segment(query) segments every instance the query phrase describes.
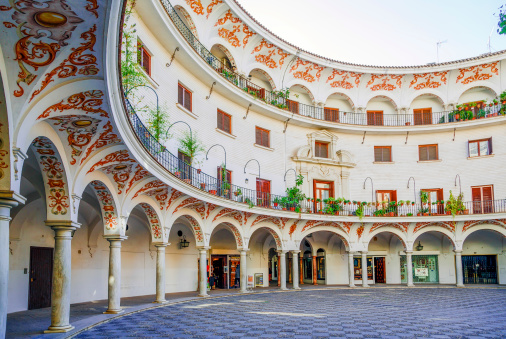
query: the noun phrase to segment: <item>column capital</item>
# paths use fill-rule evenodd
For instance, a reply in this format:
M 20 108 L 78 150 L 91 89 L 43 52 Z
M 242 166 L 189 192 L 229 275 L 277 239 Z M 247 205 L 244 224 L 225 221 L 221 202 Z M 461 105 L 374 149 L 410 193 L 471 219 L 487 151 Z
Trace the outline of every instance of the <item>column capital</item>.
M 463 250 L 462 249 L 458 249 L 453 251 L 455 252 L 453 253 L 457 254 L 461 254 Z
M 153 245 L 158 248 L 159 247 L 166 247 L 170 245 L 170 243 L 166 242 L 162 242 L 164 243 L 154 243 Z
M 81 224 L 73 221 L 67 220 L 46 220 L 45 222 L 46 226 L 50 226 L 53 230 L 60 229 L 65 230 L 63 229 L 73 230 L 71 231 L 78 229 L 76 228 L 80 228 Z
M 244 252 L 248 252 L 251 250 L 248 248 L 244 248 L 237 250 L 241 253 Z
M 361 251 L 361 254 L 366 254 L 369 252 L 367 251 Z
M 347 251 L 348 255 L 354 255 L 359 252 L 353 251 Z
M 300 250 L 291 250 L 290 252 L 293 254 L 298 254 L 302 251 Z
M 114 241 L 123 241 L 129 238 L 127 236 L 117 235 L 104 235 L 103 238 L 111 242 Z
M 211 247 L 209 246 L 197 246 L 199 247 L 195 247 L 200 251 L 206 251 L 211 249 Z
M 26 198 L 19 194 L 13 191 L 0 191 L 0 207 L 8 207 L 10 208 L 15 207 L 19 204 L 24 204 L 26 200 Z
M 406 256 L 408 254 L 412 254 L 413 252 L 413 250 L 405 250 Z

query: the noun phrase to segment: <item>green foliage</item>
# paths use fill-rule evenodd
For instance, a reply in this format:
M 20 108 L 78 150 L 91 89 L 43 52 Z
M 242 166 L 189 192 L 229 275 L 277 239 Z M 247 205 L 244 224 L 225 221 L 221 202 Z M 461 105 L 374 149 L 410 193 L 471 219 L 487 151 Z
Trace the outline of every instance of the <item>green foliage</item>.
M 205 150 L 204 146 L 202 142 L 198 137 L 197 133 L 190 133 L 190 131 L 185 131 L 179 139 L 178 138 L 179 143 L 179 147 L 181 151 L 190 157 L 195 165 L 201 162 L 196 161 L 195 157 L 203 153 Z
M 147 127 L 152 135 L 159 143 L 163 144 L 166 139 L 166 131 L 170 125 L 169 121 L 169 117 L 167 113 L 168 108 L 166 104 L 164 104 L 159 108 L 157 108 L 156 105 L 147 105 L 137 110 L 138 113 L 143 112 L 147 114 Z
M 454 217 L 460 212 L 465 210 L 465 207 L 463 201 L 463 193 L 460 193 L 456 198 L 453 194 L 451 190 L 450 191 L 450 195 L 448 201 L 447 199 L 445 210 L 450 212 L 453 218 Z
M 296 179 L 295 186 L 290 188 L 286 188 L 286 194 L 287 202 L 286 200 L 287 207 L 293 207 L 297 208 L 298 206 L 300 209 L 300 201 L 304 200 L 306 198 L 305 194 L 301 191 L 300 187 L 303 183 L 304 178 L 303 176 L 299 174 Z
M 245 199 L 245 203 L 247 203 L 249 208 L 251 208 L 255 206 L 253 202 L 252 203 L 251 199 L 247 198 Z
M 425 204 L 428 202 L 429 197 L 428 192 L 424 191 L 420 191 L 420 194 L 421 202 Z

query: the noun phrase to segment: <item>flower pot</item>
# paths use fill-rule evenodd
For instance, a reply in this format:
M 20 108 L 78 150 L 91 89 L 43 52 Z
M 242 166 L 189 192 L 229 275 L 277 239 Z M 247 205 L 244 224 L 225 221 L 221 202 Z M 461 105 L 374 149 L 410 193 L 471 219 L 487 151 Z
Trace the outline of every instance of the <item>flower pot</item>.
M 217 194 L 217 190 L 209 190 L 209 193 L 215 195 Z
M 389 217 L 394 217 L 394 212 L 390 212 L 388 213 Z
M 197 169 L 197 173 L 200 174 L 201 173 L 201 169 Z
M 295 207 L 290 207 L 290 211 L 295 211 Z
M 206 185 L 205 183 L 200 183 L 200 186 L 202 190 L 204 190 Z
M 417 213 L 417 216 L 421 216 L 421 213 Z
M 274 202 L 273 204 L 276 208 L 278 205 L 278 203 Z
M 191 184 L 191 179 L 183 179 L 183 181 L 189 184 Z
M 405 122 L 405 125 L 408 126 L 410 125 L 410 122 Z
M 288 210 L 284 207 L 281 209 L 284 211 Z
M 464 216 L 465 215 L 468 215 L 469 214 L 469 210 L 467 209 L 463 211 Z
M 175 172 L 174 174 L 179 178 L 180 178 L 181 174 L 181 172 Z
M 239 192 L 235 191 L 237 192 L 234 192 L 234 195 L 237 196 L 239 195 Z
M 451 215 L 451 211 L 446 211 L 447 216 L 448 215 Z
M 337 211 L 336 210 L 335 215 L 339 215 L 339 211 Z
M 428 216 L 428 213 L 423 213 L 423 216 Z
M 460 119 L 460 114 L 456 113 L 458 114 L 455 114 L 455 119 L 458 120 Z

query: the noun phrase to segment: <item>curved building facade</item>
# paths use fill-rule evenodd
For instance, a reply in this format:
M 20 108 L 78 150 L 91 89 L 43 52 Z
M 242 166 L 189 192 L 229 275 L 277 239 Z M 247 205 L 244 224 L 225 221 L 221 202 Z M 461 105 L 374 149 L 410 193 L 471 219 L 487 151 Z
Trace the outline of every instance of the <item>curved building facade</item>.
M 283 40 L 258 23 L 234 0 L 66 1 L 49 0 L 42 7 L 22 0 L 1 7 L 0 113 L 0 271 L 2 336 L 7 313 L 52 306 L 50 333 L 69 331 L 69 304 L 108 298 L 108 313 L 121 313 L 121 297 L 156 294 L 156 302 L 164 303 L 165 293 L 193 291 L 206 297 L 210 281 L 217 288 L 248 287 L 248 281 L 257 287 L 299 288 L 303 284 L 366 286 L 377 284 L 457 284 L 506 284 L 506 184 L 501 171 L 505 163 L 506 68 L 506 51 L 458 61 L 407 67 L 390 67 L 351 64 L 315 55 Z

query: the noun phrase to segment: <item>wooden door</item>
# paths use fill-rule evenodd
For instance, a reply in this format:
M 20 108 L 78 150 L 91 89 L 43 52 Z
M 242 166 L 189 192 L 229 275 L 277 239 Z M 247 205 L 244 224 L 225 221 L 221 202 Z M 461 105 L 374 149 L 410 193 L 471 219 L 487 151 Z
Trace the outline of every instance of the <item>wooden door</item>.
M 51 291 L 52 281 L 53 259 L 53 248 L 37 247 L 30 247 L 30 263 L 29 302 L 28 309 L 37 309 L 51 306 Z
M 190 179 L 191 177 L 191 168 L 192 158 L 186 154 L 180 151 L 178 151 L 178 171 L 182 173 L 180 175 L 181 179 Z
M 291 112 L 294 113 L 299 114 L 299 104 L 298 102 L 287 99 L 286 100 L 287 109 Z
M 478 186 L 472 187 L 472 191 L 473 209 L 472 213 L 478 214 L 487 213 L 493 213 L 494 209 L 493 198 L 493 185 L 488 185 L 486 186 Z
M 232 181 L 231 176 L 232 174 L 230 170 L 226 170 L 226 172 L 225 179 L 228 184 L 227 186 L 225 182 L 223 182 L 222 169 L 223 168 L 219 167 L 217 169 L 217 179 L 218 185 L 217 189 L 218 195 L 223 196 L 229 198 L 231 197 L 231 189 Z
M 324 110 L 324 120 L 334 122 L 339 122 L 339 109 L 335 108 L 331 108 L 325 107 Z
M 270 181 L 268 180 L 257 178 L 256 180 L 257 202 L 257 206 L 269 207 L 270 205 L 270 191 L 271 193 Z
M 367 111 L 367 125 L 383 126 L 383 111 Z
M 325 208 L 325 204 L 323 200 L 334 196 L 334 182 L 330 181 L 323 181 L 313 180 L 313 189 L 315 201 L 315 213 Z M 319 202 L 315 199 L 320 199 L 320 202 Z
M 425 108 L 423 109 L 415 109 L 413 110 L 414 116 L 414 124 L 417 125 L 423 125 L 432 124 L 432 108 Z
M 440 202 L 444 200 L 443 190 L 442 188 L 438 188 L 436 189 L 421 189 L 421 191 L 429 193 L 428 194 L 428 195 L 429 212 L 433 214 L 444 214 L 444 204 L 438 204 L 434 205 L 433 203 L 435 203 Z
M 376 257 L 374 258 L 375 276 L 375 283 L 386 283 L 385 264 L 385 258 L 383 257 Z

